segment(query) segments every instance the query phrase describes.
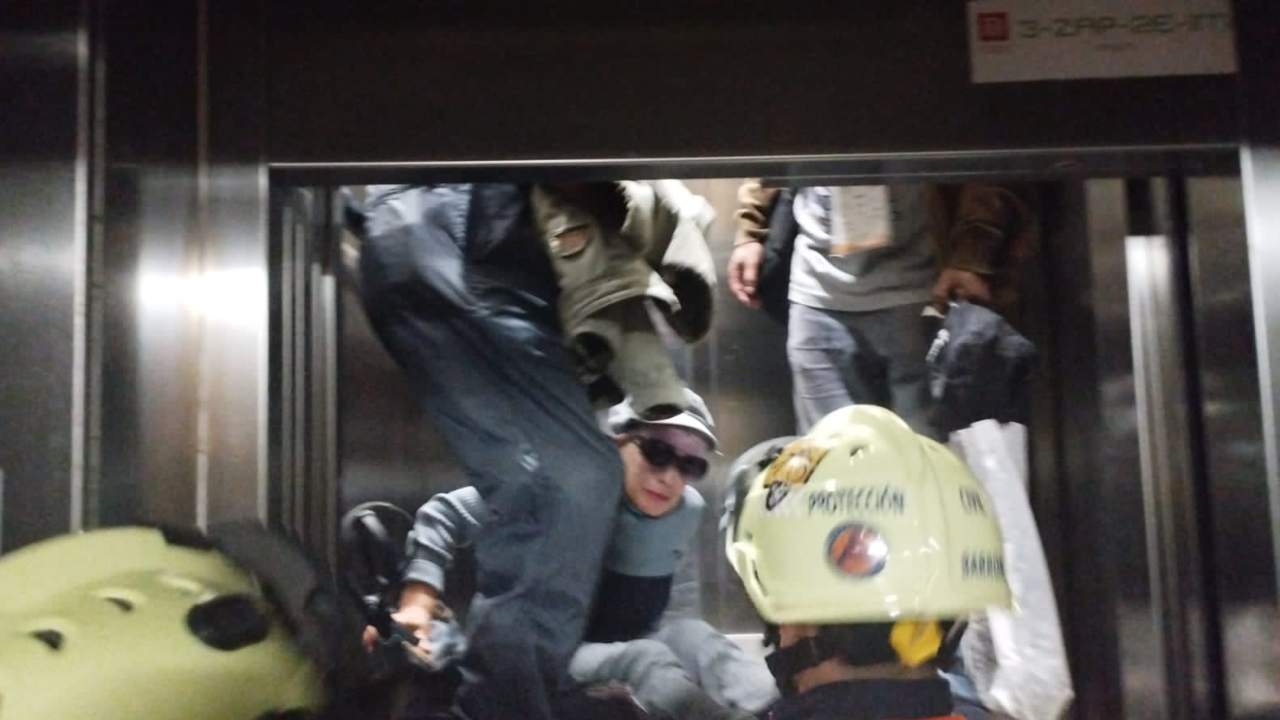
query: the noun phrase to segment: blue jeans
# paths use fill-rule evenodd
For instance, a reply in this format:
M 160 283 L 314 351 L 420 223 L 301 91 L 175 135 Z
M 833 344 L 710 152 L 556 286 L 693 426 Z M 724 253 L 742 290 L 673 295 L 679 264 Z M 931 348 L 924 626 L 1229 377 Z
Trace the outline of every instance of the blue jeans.
M 926 322 L 920 315 L 926 304 L 913 304 L 865 312 L 846 312 L 818 309 L 794 303 L 790 307 L 787 342 L 787 354 L 792 373 L 794 402 L 798 433 L 802 434 L 826 414 L 853 403 L 869 403 L 889 408 L 901 417 L 917 432 L 931 437 L 936 435 L 928 418 L 930 403 L 926 357 L 932 339 Z
M 584 388 L 576 381 L 557 320 L 554 277 L 542 246 L 533 231 L 524 188 L 508 185 L 442 185 L 382 190 L 365 203 L 367 236 L 361 255 L 361 283 L 365 309 L 382 342 L 405 371 L 421 401 L 494 515 L 476 539 L 477 593 L 467 619 L 468 648 L 462 664 L 467 681 L 459 695 L 459 705 L 471 718 L 553 718 L 551 696 L 570 687 L 567 662 L 580 641 L 620 498 L 623 472 L 617 448 L 598 429 Z

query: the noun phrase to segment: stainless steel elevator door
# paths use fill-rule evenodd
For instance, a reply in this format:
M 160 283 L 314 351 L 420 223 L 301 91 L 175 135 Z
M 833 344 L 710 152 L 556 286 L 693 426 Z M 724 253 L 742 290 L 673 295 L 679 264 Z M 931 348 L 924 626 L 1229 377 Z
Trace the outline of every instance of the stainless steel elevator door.
M 1250 266 L 1239 177 L 1192 178 L 1187 185 L 1188 235 L 1191 263 L 1190 272 L 1202 407 L 1204 455 L 1211 515 L 1210 555 L 1217 598 L 1227 718 L 1280 717 L 1280 599 L 1277 595 L 1275 560 L 1267 539 L 1275 540 L 1272 512 L 1278 498 L 1268 498 L 1250 282 Z

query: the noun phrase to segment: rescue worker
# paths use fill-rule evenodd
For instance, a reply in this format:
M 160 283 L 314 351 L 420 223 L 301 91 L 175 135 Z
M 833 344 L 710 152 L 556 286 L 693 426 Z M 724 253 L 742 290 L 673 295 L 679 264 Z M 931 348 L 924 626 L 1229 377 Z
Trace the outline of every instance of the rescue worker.
M 958 644 L 964 620 L 970 613 L 1009 602 L 1000 534 L 988 496 L 964 464 L 941 445 L 912 431 L 902 420 L 884 408 L 855 404 L 825 416 L 803 437 L 758 444 L 735 463 L 724 519 L 727 557 L 767 626 L 765 642 L 775 649 L 766 659 L 783 697 L 760 715 L 768 720 L 906 720 L 959 717 L 947 682 L 939 673 Z

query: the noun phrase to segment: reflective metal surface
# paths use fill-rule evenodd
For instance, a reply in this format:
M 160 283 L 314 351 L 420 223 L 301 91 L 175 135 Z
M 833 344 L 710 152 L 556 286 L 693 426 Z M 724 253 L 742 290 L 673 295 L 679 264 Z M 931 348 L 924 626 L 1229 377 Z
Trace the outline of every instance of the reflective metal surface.
M 1211 678 L 1206 643 L 1214 634 L 1205 633 L 1206 613 L 1202 559 L 1203 542 L 1197 516 L 1206 512 L 1195 492 L 1201 480 L 1196 456 L 1198 419 L 1186 365 L 1184 314 L 1180 302 L 1180 289 L 1186 273 L 1177 245 L 1182 239 L 1169 235 L 1130 235 L 1125 243 L 1135 382 L 1142 497 L 1145 510 L 1148 561 L 1151 570 L 1152 608 L 1161 635 L 1160 654 L 1164 664 L 1168 718 L 1220 717 L 1222 711 L 1214 694 L 1221 678 Z
M 1241 175 L 1253 322 L 1253 356 L 1257 364 L 1257 389 L 1243 373 L 1248 352 L 1239 352 L 1206 364 L 1206 372 L 1221 371 L 1213 394 L 1206 393 L 1206 402 L 1220 398 L 1235 398 L 1234 412 L 1226 413 L 1234 422 L 1206 409 L 1207 427 L 1218 430 L 1210 457 L 1222 473 L 1215 489 L 1228 482 L 1236 499 L 1219 503 L 1218 559 L 1224 571 L 1220 577 L 1225 671 L 1229 680 L 1228 697 L 1233 717 L 1279 717 L 1280 637 L 1280 202 L 1280 95 L 1275 92 L 1275 74 L 1260 68 L 1275 68 L 1280 60 L 1280 24 L 1259 22 L 1242 26 L 1238 32 L 1242 65 L 1260 70 L 1242 74 L 1244 144 L 1241 150 Z M 1226 233 L 1238 236 L 1239 221 L 1232 218 L 1237 208 L 1230 204 L 1205 214 L 1215 228 L 1234 228 Z M 1252 399 L 1259 399 L 1261 463 L 1249 431 Z M 1249 344 L 1242 324 L 1248 316 L 1232 312 L 1229 323 L 1214 323 L 1214 328 L 1234 328 L 1237 343 Z M 1237 0 L 1237 11 L 1249 13 L 1275 11 L 1275 5 L 1261 0 Z M 1205 259 L 1206 267 L 1217 269 L 1215 261 L 1231 263 L 1225 270 L 1238 272 L 1242 265 L 1238 252 Z M 1219 283 L 1204 282 L 1205 295 L 1230 292 Z M 1246 306 L 1241 297 L 1232 305 Z M 1203 303 L 1208 309 L 1219 303 Z
M 194 5 L 172 4 L 155 10 L 153 31 L 141 29 L 136 14 L 117 7 L 104 18 L 106 81 L 109 89 L 105 110 L 105 201 L 103 258 L 102 441 L 97 524 L 110 525 L 142 521 L 192 525 L 198 520 L 197 468 L 201 324 L 208 308 L 218 303 L 201 276 L 201 210 L 197 171 L 198 155 L 195 76 L 197 56 L 192 36 L 165 31 L 164 26 L 196 28 Z M 163 93 L 155 93 L 156 83 L 169 89 Z
M 996 175 L 1007 180 L 1056 178 L 1115 177 L 1172 172 L 1191 174 L 1236 172 L 1235 144 L 1203 143 L 1190 145 L 1152 145 L 1072 147 L 1050 147 L 1027 150 L 835 153 L 816 155 L 778 155 L 771 151 L 739 156 L 611 157 L 583 157 L 574 159 L 500 160 L 483 161 L 411 160 L 376 162 L 303 162 L 283 160 L 270 162 L 274 178 L 290 184 L 329 184 L 357 179 L 369 183 L 409 183 L 425 181 L 528 181 L 552 179 L 658 179 L 670 177 L 764 177 L 769 185 L 812 185 L 856 182 L 911 181 L 956 182 Z
M 1192 278 L 1201 387 L 1205 461 L 1209 479 L 1212 519 L 1212 563 L 1218 599 L 1227 718 L 1249 718 L 1280 714 L 1280 600 L 1277 595 L 1275 557 L 1271 544 L 1260 539 L 1272 537 L 1274 489 L 1269 488 L 1253 328 L 1255 320 L 1249 288 L 1242 280 L 1250 275 L 1252 260 L 1244 222 L 1242 183 L 1237 178 L 1201 178 L 1188 180 L 1188 207 Z
M 102 349 L 102 464 L 97 523 L 114 524 L 139 521 L 197 524 L 238 517 L 266 516 L 267 314 L 266 179 L 258 160 L 262 142 L 243 107 L 253 94 L 235 85 L 240 64 L 254 62 L 252 51 L 226 44 L 217 28 L 227 20 L 201 3 L 176 3 L 146 10 L 146 23 L 132 7 L 110 6 L 104 22 L 107 67 L 104 280 L 104 345 Z M 215 60 L 222 72 L 210 72 Z
M 5 476 L 0 508 L 4 520 L 0 548 L 6 550 L 79 525 L 83 485 L 85 400 L 83 383 L 85 356 L 86 257 L 88 244 L 87 185 L 89 166 L 87 7 L 76 1 L 7 6 L 0 15 L 0 96 L 5 97 L 0 140 L 0 321 L 0 447 L 0 470 Z
M 1280 191 L 1280 147 L 1253 146 L 1242 149 L 1242 173 L 1250 262 L 1250 270 L 1263 425 L 1263 435 L 1272 524 L 1273 557 L 1276 567 L 1275 575 L 1280 582 L 1280 281 L 1280 217 L 1274 199 Z
M 266 31 L 262 22 L 265 4 L 254 0 L 199 0 L 197 7 L 203 27 L 202 44 L 203 64 L 197 75 L 205 85 L 202 122 L 205 247 L 202 259 L 206 285 L 219 306 L 204 324 L 205 370 L 204 378 L 207 452 L 207 514 L 210 522 L 243 517 L 267 518 L 269 471 L 268 447 L 269 267 L 268 228 L 268 177 L 262 162 L 266 141 L 264 116 L 267 99 L 260 82 L 265 60 Z
M 975 85 L 970 80 L 964 3 L 904 3 L 676 3 L 661 11 L 615 3 L 573 2 L 574 11 L 505 6 L 498 22 L 483 3 L 442 4 L 401 1 L 372 5 L 347 2 L 270 3 L 270 161 L 301 162 L 530 159 L 683 158 L 866 152 L 907 153 L 925 151 L 1200 143 L 1232 140 L 1237 101 L 1230 76 Z
M 1053 213 L 1043 249 L 1049 284 L 1047 311 L 1053 340 L 1047 361 L 1053 369 L 1055 417 L 1051 433 L 1058 462 L 1037 464 L 1036 473 L 1057 472 L 1062 532 L 1061 569 L 1068 647 L 1077 696 L 1074 713 L 1081 718 L 1108 717 L 1159 718 L 1164 714 L 1162 668 L 1150 605 L 1149 571 L 1144 530 L 1123 243 L 1128 227 L 1123 181 L 1101 180 L 1066 186 Z M 1045 428 L 1034 428 L 1034 435 L 1042 438 Z M 1039 503 L 1036 510 L 1055 512 Z
M 269 415 L 271 474 L 275 481 L 268 495 L 268 521 L 287 530 L 332 561 L 335 553 L 338 487 L 338 390 L 338 330 L 334 208 L 325 189 L 292 189 L 282 190 L 274 196 L 272 216 L 273 233 L 272 332 L 271 395 L 274 401 Z

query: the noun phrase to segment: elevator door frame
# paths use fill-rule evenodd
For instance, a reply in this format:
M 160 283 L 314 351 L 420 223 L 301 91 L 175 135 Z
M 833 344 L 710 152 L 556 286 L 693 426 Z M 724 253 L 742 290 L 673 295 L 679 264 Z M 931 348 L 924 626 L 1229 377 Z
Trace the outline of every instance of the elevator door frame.
M 334 185 L 358 182 L 524 181 L 535 179 L 578 179 L 741 176 L 751 174 L 784 176 L 787 183 L 911 180 L 963 181 L 988 178 L 1009 181 L 1136 177 L 1232 174 L 1237 169 L 1236 156 L 1219 146 L 1188 152 L 1186 148 L 1085 150 L 1069 150 L 1056 153 L 953 153 L 892 157 L 694 158 L 611 161 L 409 163 L 402 164 L 344 165 L 280 164 L 272 167 L 271 182 L 276 189 L 320 183 L 331 197 Z M 1197 700 L 1183 665 L 1171 662 L 1163 671 L 1166 683 L 1171 683 L 1171 707 L 1221 707 L 1220 665 L 1214 661 L 1207 669 L 1200 662 L 1201 677 L 1219 673 Z M 1153 578 L 1166 605 L 1179 581 L 1165 579 L 1175 569 L 1177 554 L 1164 553 L 1177 534 L 1167 529 L 1157 530 L 1148 551 L 1164 558 Z M 1186 640 L 1178 630 L 1185 612 L 1171 612 L 1162 604 L 1158 613 L 1164 646 L 1186 648 Z M 1031 489 L 1043 504 L 1057 497 L 1057 489 L 1042 487 Z M 326 484 L 335 504 L 337 499 L 336 470 L 330 470 Z M 1047 521 L 1041 533 L 1062 530 L 1061 518 Z M 1061 564 L 1053 569 L 1062 599 L 1063 574 Z M 1055 543 L 1061 548 L 1061 539 L 1046 538 L 1052 556 Z M 1146 369 L 1169 366 L 1167 357 Z M 1177 231 L 1166 220 L 1162 232 Z M 1048 454 L 1033 447 L 1032 452 L 1043 458 Z M 1143 438 L 1150 444 L 1152 431 L 1146 431 Z M 325 541 L 330 552 L 333 546 L 331 538 Z M 321 421 L 319 427 L 328 427 L 331 421 Z M 1133 202 L 1132 192 L 1125 202 Z M 1177 333 L 1186 332 L 1180 324 Z

